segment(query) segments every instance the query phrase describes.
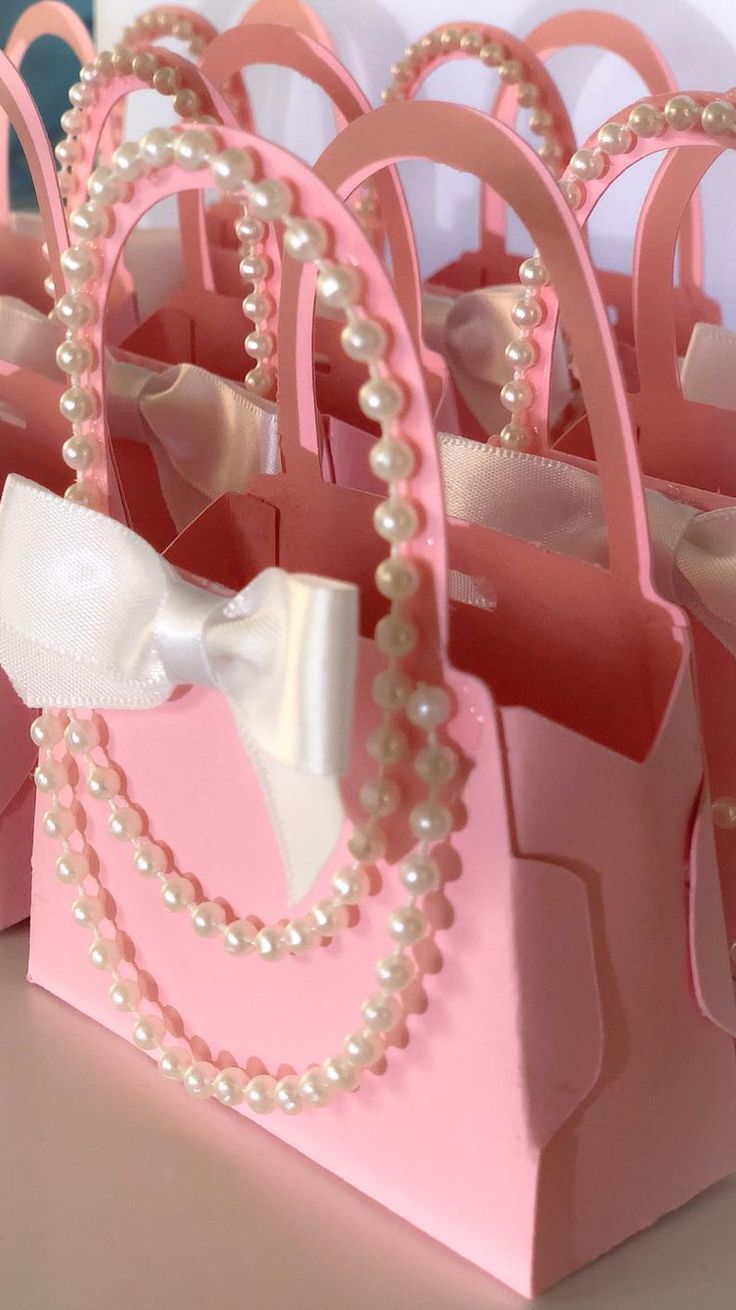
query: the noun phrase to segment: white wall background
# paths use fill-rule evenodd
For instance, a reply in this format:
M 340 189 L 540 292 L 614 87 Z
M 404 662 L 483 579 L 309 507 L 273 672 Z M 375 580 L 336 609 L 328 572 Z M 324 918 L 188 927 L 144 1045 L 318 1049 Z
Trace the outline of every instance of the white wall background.
M 568 7 L 557 0 L 518 0 L 504 5 L 481 0 L 312 0 L 312 5 L 328 27 L 339 55 L 375 105 L 393 62 L 401 57 L 405 45 L 436 24 L 460 19 L 489 21 L 522 35 L 544 19 Z M 613 0 L 609 3 L 592 2 L 584 7 L 620 14 L 641 25 L 662 50 L 682 89 L 723 92 L 736 84 L 736 0 Z M 422 164 L 403 169 L 423 266 L 426 272 L 473 244 L 477 229 L 477 192 L 472 180 Z M 256 69 L 247 76 L 260 131 L 310 160 L 316 157 L 329 138 L 334 124 L 323 94 L 280 69 Z M 588 49 L 559 53 L 549 63 L 566 100 L 578 139 L 582 139 L 619 108 L 637 98 L 645 88 L 620 59 Z M 727 321 L 736 325 L 736 196 L 736 159 L 726 158 L 712 169 L 703 186 L 706 221 L 706 284 L 724 303 Z M 593 252 L 608 267 L 627 269 L 639 200 L 646 185 L 647 168 L 642 164 L 609 193 L 594 219 Z M 470 61 L 461 61 L 440 70 L 426 83 L 421 94 L 487 108 L 497 75 Z M 128 20 L 146 6 L 139 0 L 97 0 L 97 35 L 101 49 L 113 43 Z M 204 13 L 221 29 L 237 22 L 247 6 L 242 0 L 188 0 L 189 7 Z M 160 112 L 160 101 L 150 93 L 141 93 L 130 107 L 129 131 L 135 135 Z M 522 249 L 523 234 L 511 223 L 512 248 Z

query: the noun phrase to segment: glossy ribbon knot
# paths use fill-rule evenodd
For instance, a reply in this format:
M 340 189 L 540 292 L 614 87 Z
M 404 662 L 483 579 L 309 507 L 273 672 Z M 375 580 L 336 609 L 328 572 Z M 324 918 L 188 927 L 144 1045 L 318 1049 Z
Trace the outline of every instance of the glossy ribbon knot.
M 118 522 L 69 502 L 26 480 L 11 475 L 0 502 L 0 662 L 26 705 L 111 709 L 142 709 L 162 705 L 180 685 L 215 687 L 225 698 L 266 804 L 285 865 L 290 903 L 304 897 L 336 844 L 344 818 L 338 780 L 348 763 L 357 651 L 357 588 L 339 581 L 269 567 L 235 595 L 183 577 L 144 540 Z

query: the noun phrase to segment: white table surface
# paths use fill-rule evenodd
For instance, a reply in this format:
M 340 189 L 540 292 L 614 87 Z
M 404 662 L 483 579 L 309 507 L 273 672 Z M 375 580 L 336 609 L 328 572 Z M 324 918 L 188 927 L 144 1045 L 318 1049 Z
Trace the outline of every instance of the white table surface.
M 214 1105 L 196 1105 L 164 1083 L 153 1066 L 130 1047 L 24 979 L 28 929 L 22 927 L 0 935 L 0 1308 L 10 1310 L 292 1310 L 517 1310 L 527 1302 L 258 1128 Z M 736 1182 L 721 1185 L 536 1301 L 538 1305 L 575 1310 L 731 1310 L 736 1302 Z

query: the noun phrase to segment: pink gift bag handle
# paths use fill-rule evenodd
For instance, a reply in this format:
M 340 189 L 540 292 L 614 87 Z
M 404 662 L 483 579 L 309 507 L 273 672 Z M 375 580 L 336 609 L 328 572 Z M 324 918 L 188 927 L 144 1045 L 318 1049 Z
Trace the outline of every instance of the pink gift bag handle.
M 35 102 L 24 80 L 6 54 L 0 53 L 0 105 L 6 117 L 6 122 L 16 133 L 27 161 L 39 207 L 46 242 L 48 246 L 50 271 L 57 289 L 65 286 L 60 260 L 61 252 L 69 245 L 65 214 L 58 185 L 55 162 L 45 127 Z M 6 130 L 4 137 L 6 146 L 8 138 Z M 7 179 L 7 169 L 1 174 Z
M 315 83 L 332 101 L 341 126 L 370 111 L 371 105 L 360 88 L 333 52 L 297 30 L 280 28 L 275 24 L 252 24 L 230 30 L 215 40 L 203 55 L 201 70 L 213 85 L 220 88 L 236 73 L 249 66 L 265 64 L 287 68 Z M 399 300 L 416 341 L 421 347 L 421 283 L 410 217 L 396 171 L 392 170 L 377 182 L 386 236 L 391 253 L 393 274 Z M 181 199 L 182 246 L 191 284 L 210 289 L 215 285 L 203 219 L 201 194 L 194 192 Z
M 278 24 L 286 26 L 318 43 L 329 50 L 335 49 L 327 28 L 317 13 L 309 6 L 298 0 L 257 0 L 246 11 L 241 20 L 241 25 L 260 24 Z
M 95 57 L 95 49 L 93 41 L 80 17 L 66 5 L 55 0 L 42 0 L 28 8 L 21 14 L 11 30 L 5 46 L 5 55 L 18 70 L 30 45 L 40 37 L 48 35 L 57 37 L 67 44 L 83 65 Z M 9 122 L 7 117 L 0 126 L 0 225 L 7 226 L 10 220 L 9 153 Z
M 647 193 L 637 228 L 634 257 L 634 329 L 640 390 L 680 394 L 680 384 L 675 324 L 673 275 L 678 238 L 703 176 L 722 151 L 722 147 L 702 145 L 699 149 L 671 151 L 661 165 Z M 654 304 L 657 308 L 656 318 L 651 314 Z
M 525 38 L 526 43 L 543 62 L 558 51 L 570 47 L 591 46 L 618 55 L 625 60 L 640 77 L 651 94 L 657 95 L 676 92 L 677 81 L 661 53 L 647 35 L 634 23 L 620 15 L 590 10 L 579 10 L 555 15 L 538 25 Z M 701 288 L 703 279 L 703 227 L 701 202 L 697 197 L 693 202 L 681 231 L 680 258 L 680 280 L 683 287 Z M 503 210 L 493 195 L 484 197 L 483 229 L 503 237 L 505 220 Z M 496 97 L 492 112 L 511 126 L 517 116 L 513 88 L 502 87 Z
M 599 468 L 608 528 L 610 568 L 639 594 L 652 598 L 649 537 L 635 440 L 628 404 L 607 315 L 580 229 L 572 236 L 577 225 L 543 164 L 512 130 L 476 111 L 457 106 L 421 103 L 390 106 L 348 126 L 324 152 L 317 165 L 322 177 L 344 197 L 378 169 L 409 159 L 422 158 L 475 175 L 486 185 L 496 187 L 504 203 L 514 210 L 544 253 L 550 279 L 558 289 L 583 384 Z

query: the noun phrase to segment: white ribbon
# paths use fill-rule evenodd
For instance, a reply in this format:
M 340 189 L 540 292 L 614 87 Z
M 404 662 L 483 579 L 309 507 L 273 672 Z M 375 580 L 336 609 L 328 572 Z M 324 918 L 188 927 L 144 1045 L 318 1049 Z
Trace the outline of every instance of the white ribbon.
M 337 842 L 344 816 L 337 777 L 348 765 L 357 651 L 357 588 L 345 583 L 269 567 L 235 595 L 185 579 L 141 538 L 120 523 L 68 501 L 24 479 L 10 475 L 0 502 L 0 662 L 25 704 L 131 710 L 162 705 L 179 685 L 213 686 L 224 695 L 265 800 L 284 861 L 290 903 L 305 896 Z

